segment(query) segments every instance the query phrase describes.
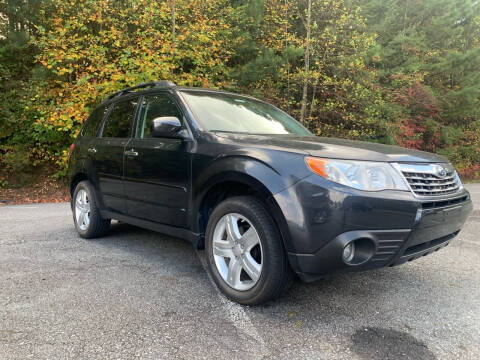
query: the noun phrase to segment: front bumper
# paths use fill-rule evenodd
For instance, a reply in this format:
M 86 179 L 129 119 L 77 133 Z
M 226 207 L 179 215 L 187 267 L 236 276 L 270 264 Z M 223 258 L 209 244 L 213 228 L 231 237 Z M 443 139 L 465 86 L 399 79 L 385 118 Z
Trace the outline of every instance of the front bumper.
M 295 272 L 305 281 L 312 281 L 324 274 L 341 271 L 358 271 L 402 264 L 433 252 L 447 245 L 459 232 L 473 208 L 468 191 L 463 190 L 453 196 L 427 201 L 421 201 L 409 192 L 386 191 L 375 193 L 368 193 L 335 185 L 319 177 L 309 177 L 274 197 L 284 213 L 289 231 L 287 250 L 290 263 Z M 357 264 L 347 264 L 342 257 L 343 249 L 349 242 L 358 240 L 369 245 L 367 255 Z

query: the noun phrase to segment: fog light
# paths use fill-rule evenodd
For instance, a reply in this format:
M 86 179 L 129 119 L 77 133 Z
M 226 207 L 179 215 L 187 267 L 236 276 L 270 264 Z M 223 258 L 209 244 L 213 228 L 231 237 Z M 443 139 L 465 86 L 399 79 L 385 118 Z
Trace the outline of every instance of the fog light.
M 347 263 L 349 263 L 353 260 L 355 252 L 355 243 L 353 242 L 351 242 L 345 246 L 343 253 L 343 260 Z

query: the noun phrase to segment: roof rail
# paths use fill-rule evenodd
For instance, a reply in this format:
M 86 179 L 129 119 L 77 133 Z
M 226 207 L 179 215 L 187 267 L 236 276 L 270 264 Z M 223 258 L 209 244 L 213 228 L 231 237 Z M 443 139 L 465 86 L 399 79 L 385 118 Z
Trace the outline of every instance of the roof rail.
M 145 83 L 141 83 L 138 85 L 124 89 L 118 91 L 112 94 L 107 97 L 107 100 L 109 100 L 127 93 L 137 89 L 140 89 L 150 87 L 161 87 L 176 86 L 175 82 L 164 80 L 159 80 L 161 81 L 156 81 Z

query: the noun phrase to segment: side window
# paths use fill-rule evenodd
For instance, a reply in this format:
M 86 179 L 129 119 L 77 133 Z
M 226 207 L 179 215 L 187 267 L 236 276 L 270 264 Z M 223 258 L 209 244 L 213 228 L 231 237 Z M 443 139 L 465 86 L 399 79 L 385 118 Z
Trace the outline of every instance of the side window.
M 165 94 L 158 94 L 145 96 L 141 106 L 140 114 L 136 132 L 136 138 L 151 138 L 151 126 L 153 119 L 158 117 L 173 116 L 178 118 L 182 123 L 182 114 L 173 98 L 169 94 L 163 93 Z
M 108 106 L 100 106 L 95 109 L 91 114 L 85 123 L 82 130 L 82 135 L 86 137 L 96 137 L 99 127 L 99 126 L 106 114 L 108 110 Z
M 127 138 L 130 136 L 130 130 L 135 114 L 135 110 L 138 103 L 138 98 L 134 98 L 126 101 L 122 101 L 114 104 L 113 108 L 108 117 L 104 126 L 103 133 L 102 137 Z

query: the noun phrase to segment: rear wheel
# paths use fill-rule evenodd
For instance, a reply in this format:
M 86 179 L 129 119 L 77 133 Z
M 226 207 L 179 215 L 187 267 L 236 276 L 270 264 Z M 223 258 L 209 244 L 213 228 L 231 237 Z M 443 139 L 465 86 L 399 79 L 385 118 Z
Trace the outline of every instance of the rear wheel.
M 222 292 L 232 300 L 247 305 L 257 305 L 276 298 L 280 296 L 286 288 L 293 276 L 288 263 L 279 233 L 273 221 L 263 205 L 258 199 L 250 196 L 230 198 L 224 201 L 215 208 L 210 217 L 206 233 L 206 254 L 209 270 L 214 280 Z
M 103 218 L 97 205 L 93 187 L 89 181 L 81 181 L 76 187 L 72 199 L 72 208 L 75 227 L 80 236 L 87 238 L 92 238 L 104 235 L 109 228 L 111 220 Z

